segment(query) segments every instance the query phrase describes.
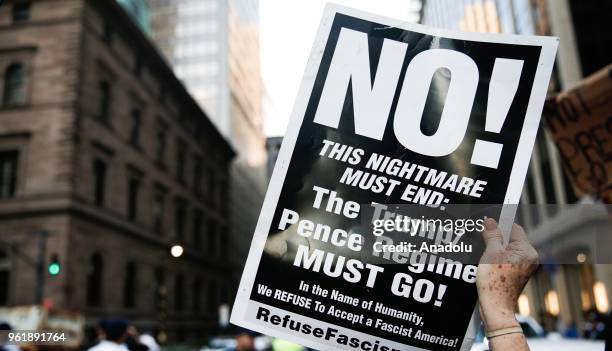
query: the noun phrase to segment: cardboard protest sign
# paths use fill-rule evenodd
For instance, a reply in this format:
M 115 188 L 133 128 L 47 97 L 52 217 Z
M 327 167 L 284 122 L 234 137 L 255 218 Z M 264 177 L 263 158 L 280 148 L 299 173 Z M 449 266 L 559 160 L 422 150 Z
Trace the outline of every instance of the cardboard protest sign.
M 327 6 L 263 206 L 232 313 L 231 323 L 321 350 L 341 349 L 375 351 L 408 350 L 462 350 L 468 348 L 475 333 L 472 318 L 477 298 L 475 287 L 476 263 L 465 264 L 432 252 L 399 252 L 410 245 L 379 229 L 384 219 L 400 218 L 386 204 L 407 204 L 440 212 L 449 204 L 518 204 L 536 134 L 557 45 L 556 38 L 508 36 L 454 32 L 404 23 L 340 7 Z M 454 229 L 406 235 L 442 250 L 457 243 L 458 233 Z M 507 228 L 515 213 L 500 206 L 495 214 Z M 391 247 L 398 243 L 398 252 L 377 250 L 381 246 Z
M 570 178 L 577 196 L 592 194 L 602 199 L 608 203 L 612 202 L 612 64 L 585 79 L 577 86 L 569 90 L 556 95 L 547 101 L 545 112 L 546 119 L 549 129 L 556 144 L 566 173 Z

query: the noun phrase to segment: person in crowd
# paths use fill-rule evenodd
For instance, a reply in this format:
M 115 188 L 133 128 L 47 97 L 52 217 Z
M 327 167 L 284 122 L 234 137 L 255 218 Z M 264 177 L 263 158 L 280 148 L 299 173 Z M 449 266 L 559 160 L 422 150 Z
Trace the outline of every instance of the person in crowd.
M 605 351 L 612 351 L 612 311 L 607 317 L 606 321 L 605 336 Z
M 256 351 L 255 342 L 255 337 L 256 333 L 248 329 L 238 327 L 235 331 L 235 346 L 230 347 L 223 349 L 226 351 Z
M 84 331 L 84 336 L 82 342 L 82 346 L 81 344 L 78 351 L 85 351 L 94 346 L 100 341 L 100 337 L 102 333 L 100 329 L 99 325 L 94 326 L 88 325 L 90 326 L 85 326 Z
M 128 327 L 129 325 L 127 321 L 122 319 L 106 319 L 99 322 L 99 343 L 89 349 L 89 351 L 129 351 L 126 343 L 128 339 Z
M 565 330 L 563 334 L 564 337 L 569 338 L 574 338 L 572 339 L 578 338 L 578 330 L 575 324 L 576 323 L 571 323 Z
M 605 316 L 604 316 L 596 310 L 593 309 L 587 313 L 583 334 L 584 338 L 594 340 L 604 339 L 605 321 Z
M 283 339 L 275 338 L 272 342 L 272 351 L 303 351 L 306 349 L 301 345 L 291 342 Z
M 247 331 L 244 331 L 239 333 L 236 337 L 236 346 L 235 351 L 255 351 L 254 339 L 253 334 Z
M 19 347 L 15 345 L 6 345 L 0 344 L 0 351 L 20 351 Z M 6 322 L 0 322 L 0 331 L 10 331 L 13 329 L 12 328 L 10 324 Z
M 138 331 L 135 326 L 131 325 L 129 325 L 127 331 L 127 335 L 126 344 L 127 348 L 131 351 L 150 351 L 148 346 L 144 344 L 140 341 L 140 335 Z
M 150 333 L 144 332 L 138 336 L 138 341 L 142 344 L 148 347 L 148 351 L 160 351 L 161 349 L 160 345 L 158 344 L 156 340 Z
M 485 222 L 485 229 L 482 234 L 486 247 L 479 263 L 476 282 L 479 300 L 480 313 L 484 324 L 491 351 L 525 351 L 529 350 L 523 331 L 515 316 L 515 308 L 518 298 L 527 282 L 538 266 L 538 255 L 535 249 L 531 246 L 523 229 L 515 223 L 512 227 L 508 245 L 504 247 L 500 228 L 495 220 L 488 218 Z

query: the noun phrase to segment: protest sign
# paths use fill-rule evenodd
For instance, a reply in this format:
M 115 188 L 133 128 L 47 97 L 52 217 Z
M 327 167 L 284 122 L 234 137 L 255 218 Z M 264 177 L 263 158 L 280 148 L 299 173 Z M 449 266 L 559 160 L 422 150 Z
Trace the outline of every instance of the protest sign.
M 410 242 L 397 242 L 383 219 L 400 219 L 387 204 L 405 204 L 442 212 L 451 204 L 518 204 L 536 134 L 557 46 L 556 38 L 507 36 L 446 31 L 392 20 L 329 4 L 325 11 L 259 219 L 231 317 L 231 323 L 321 350 L 343 349 L 373 351 L 410 350 L 468 350 L 474 335 L 473 314 L 476 301 L 476 263 L 453 262 L 435 252 L 462 248 L 453 237 L 455 229 L 404 234 L 408 238 L 419 238 L 432 251 L 411 253 Z M 507 229 L 515 213 L 502 207 L 494 214 Z M 397 251 L 379 251 L 383 245 Z M 477 230 L 482 221 L 471 226 Z
M 583 80 L 580 84 L 549 99 L 546 104 L 545 114 L 547 123 L 560 155 L 566 173 L 571 180 L 577 196 L 592 194 L 609 204 L 612 200 L 612 66 L 611 64 Z

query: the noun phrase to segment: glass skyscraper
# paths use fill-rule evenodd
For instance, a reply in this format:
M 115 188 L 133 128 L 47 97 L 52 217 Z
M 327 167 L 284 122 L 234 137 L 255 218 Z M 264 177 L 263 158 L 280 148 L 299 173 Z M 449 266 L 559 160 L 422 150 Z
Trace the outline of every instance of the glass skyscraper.
M 151 36 L 166 57 L 176 74 L 184 83 L 192 95 L 200 104 L 223 134 L 227 135 L 229 127 L 229 111 L 228 66 L 228 1 L 222 0 L 148 0 L 153 14 L 151 24 L 152 29 Z
M 535 30 L 532 10 L 529 0 L 430 0 L 423 3 L 422 23 L 438 27 L 477 32 L 490 32 L 520 34 L 534 34 Z

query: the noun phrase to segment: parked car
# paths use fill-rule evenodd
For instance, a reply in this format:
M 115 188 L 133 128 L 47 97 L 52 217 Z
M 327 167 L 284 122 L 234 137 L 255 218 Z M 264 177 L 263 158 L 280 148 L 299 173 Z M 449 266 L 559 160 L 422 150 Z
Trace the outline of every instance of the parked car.
M 522 328 L 531 351 L 603 351 L 605 346 L 604 341 L 598 341 L 579 339 L 572 339 L 564 338 L 558 333 L 546 333 L 536 320 L 530 317 L 520 316 L 516 317 Z M 489 351 L 487 338 L 484 335 L 484 329 L 481 327 L 476 337 L 476 340 L 470 351 Z

